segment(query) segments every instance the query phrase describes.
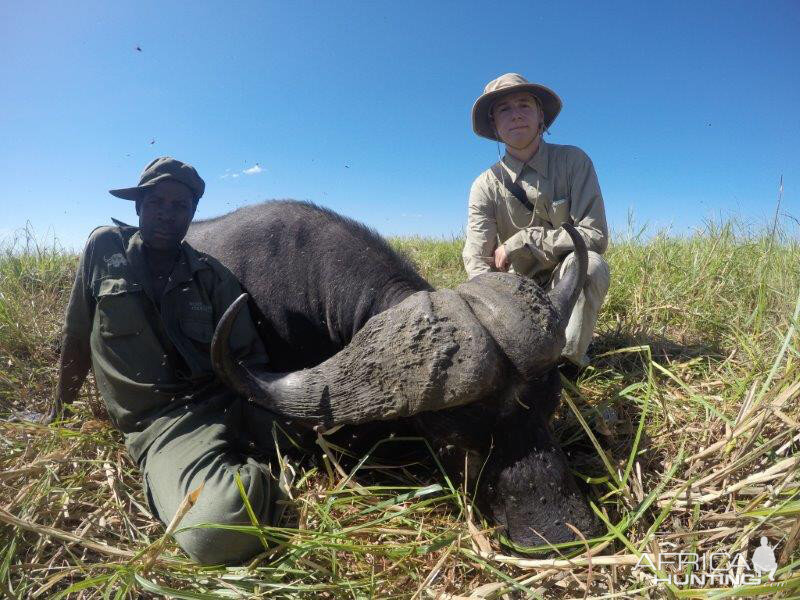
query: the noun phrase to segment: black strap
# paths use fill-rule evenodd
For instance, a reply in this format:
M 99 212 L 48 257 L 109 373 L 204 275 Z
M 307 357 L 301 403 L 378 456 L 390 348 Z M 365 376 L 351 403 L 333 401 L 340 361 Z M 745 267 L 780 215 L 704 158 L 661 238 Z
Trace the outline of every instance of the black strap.
M 534 207 L 528 199 L 524 191 L 516 182 L 512 181 L 509 175 L 504 171 L 500 161 L 491 166 L 491 171 L 495 176 L 504 186 L 528 211 L 532 212 L 534 211 Z

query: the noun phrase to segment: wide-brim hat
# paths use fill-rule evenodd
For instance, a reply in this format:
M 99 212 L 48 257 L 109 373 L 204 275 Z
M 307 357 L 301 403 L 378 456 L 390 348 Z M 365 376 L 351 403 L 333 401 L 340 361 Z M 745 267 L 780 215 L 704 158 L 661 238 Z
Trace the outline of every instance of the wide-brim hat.
M 108 190 L 112 195 L 124 199 L 136 201 L 142 199 L 145 193 L 159 182 L 171 179 L 186 185 L 193 192 L 195 203 L 202 197 L 205 187 L 205 182 L 191 165 L 170 157 L 159 157 L 150 162 L 144 169 L 140 177 L 138 185 L 133 187 Z
M 541 104 L 545 129 L 549 128 L 560 112 L 562 107 L 562 102 L 559 96 L 552 90 L 540 84 L 531 83 L 519 74 L 513 73 L 507 73 L 489 82 L 486 86 L 483 93 L 475 102 L 472 109 L 472 123 L 474 132 L 478 135 L 490 139 L 500 141 L 490 118 L 490 111 L 492 106 L 500 97 L 517 92 L 528 92 L 535 96 Z

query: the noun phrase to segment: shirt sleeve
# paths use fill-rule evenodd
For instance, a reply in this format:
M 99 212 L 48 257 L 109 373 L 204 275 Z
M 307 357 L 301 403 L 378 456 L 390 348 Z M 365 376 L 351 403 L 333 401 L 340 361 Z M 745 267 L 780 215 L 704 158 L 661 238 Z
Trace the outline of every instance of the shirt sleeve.
M 495 213 L 495 207 L 483 176 L 474 181 L 471 187 L 468 205 L 468 216 L 465 245 L 462 254 L 465 269 L 470 279 L 482 273 L 491 272 L 490 260 L 497 245 L 497 225 Z
M 608 246 L 608 232 L 603 199 L 593 164 L 585 152 L 579 151 L 571 158 L 567 168 L 569 182 L 569 198 L 570 202 L 569 219 L 586 243 L 588 250 L 603 254 Z M 567 254 L 574 250 L 571 238 L 562 227 L 536 226 L 521 230 L 505 241 L 506 251 L 513 262 L 519 252 L 529 252 L 525 244 L 533 248 L 540 262 L 553 267 Z
M 80 258 L 65 315 L 64 326 L 64 335 L 72 337 L 86 347 L 86 352 L 89 353 L 89 342 L 94 314 L 95 301 L 90 289 L 91 277 L 91 268 L 94 252 L 94 242 L 90 239 L 87 243 Z

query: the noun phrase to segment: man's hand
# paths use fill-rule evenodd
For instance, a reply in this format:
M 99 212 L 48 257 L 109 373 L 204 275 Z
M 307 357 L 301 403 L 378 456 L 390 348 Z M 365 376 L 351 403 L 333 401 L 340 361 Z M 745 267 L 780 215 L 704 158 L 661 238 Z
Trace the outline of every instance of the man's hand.
M 43 414 L 39 420 L 40 423 L 47 425 L 63 418 L 64 414 L 64 406 L 67 404 L 71 404 L 77 396 L 77 394 L 73 397 L 69 397 L 65 396 L 59 383 L 55 391 L 52 404 L 45 414 Z
M 61 401 L 57 399 L 55 399 L 52 404 L 48 411 L 42 415 L 39 421 L 41 424 L 48 425 L 61 418 L 63 409 L 63 405 Z
M 494 267 L 499 271 L 504 272 L 508 271 L 510 266 L 510 262 L 508 259 L 504 245 L 500 245 L 494 252 Z
M 48 412 L 42 417 L 41 422 L 46 425 L 62 417 L 63 405 L 73 403 L 77 398 L 81 387 L 90 369 L 90 350 L 88 346 L 88 338 L 80 339 L 73 334 L 65 333 L 62 343 L 62 350 L 60 359 L 58 380 L 53 396 L 53 404 Z

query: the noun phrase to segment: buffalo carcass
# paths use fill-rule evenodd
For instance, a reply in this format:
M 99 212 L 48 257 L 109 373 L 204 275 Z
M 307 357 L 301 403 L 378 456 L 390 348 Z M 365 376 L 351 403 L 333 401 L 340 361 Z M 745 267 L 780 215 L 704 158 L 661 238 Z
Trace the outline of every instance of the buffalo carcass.
M 468 479 L 478 477 L 477 504 L 486 515 L 505 528 L 511 541 L 527 547 L 576 539 L 567 522 L 589 536 L 596 531 L 597 522 L 570 473 L 566 458 L 552 435 L 548 423 L 560 399 L 560 384 L 556 365 L 563 345 L 566 322 L 586 276 L 586 249 L 580 236 L 567 225 L 577 251 L 576 267 L 548 294 L 530 280 L 507 273 L 487 273 L 451 290 L 435 290 L 376 233 L 362 225 L 313 204 L 293 201 L 275 201 L 244 207 L 224 216 L 192 224 L 187 239 L 193 246 L 216 257 L 236 275 L 253 300 L 255 317 L 271 361 L 261 373 L 251 373 L 232 361 L 225 350 L 233 316 L 242 304 L 241 298 L 220 321 L 212 349 L 215 368 L 226 383 L 255 402 L 288 418 L 329 427 L 408 417 L 435 448 L 450 458 L 445 465 L 464 465 L 463 451 L 470 454 Z

